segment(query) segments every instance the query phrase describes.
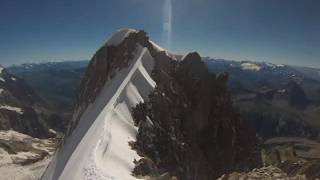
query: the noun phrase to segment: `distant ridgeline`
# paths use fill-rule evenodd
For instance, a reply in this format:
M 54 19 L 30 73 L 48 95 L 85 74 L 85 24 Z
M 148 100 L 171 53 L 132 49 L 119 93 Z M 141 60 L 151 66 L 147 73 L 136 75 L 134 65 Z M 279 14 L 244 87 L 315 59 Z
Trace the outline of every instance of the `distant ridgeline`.
M 210 71 L 216 73 L 227 72 L 229 75 L 229 86 L 232 93 L 232 98 L 235 105 L 238 108 L 245 120 L 255 127 L 259 135 L 264 138 L 283 136 L 294 136 L 305 137 L 315 139 L 319 137 L 320 124 L 319 120 L 320 116 L 320 69 L 282 65 L 277 65 L 269 63 L 245 62 L 230 61 L 224 60 L 204 59 Z

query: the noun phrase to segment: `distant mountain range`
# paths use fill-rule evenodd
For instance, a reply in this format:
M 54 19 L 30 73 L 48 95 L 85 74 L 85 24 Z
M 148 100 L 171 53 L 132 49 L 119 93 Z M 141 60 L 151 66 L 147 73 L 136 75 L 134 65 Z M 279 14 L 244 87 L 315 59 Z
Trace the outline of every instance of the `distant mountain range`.
M 73 108 L 74 103 L 76 99 L 79 85 L 89 61 L 85 60 L 79 61 L 70 61 L 58 62 L 38 63 L 34 63 L 18 65 L 11 66 L 7 68 L 8 72 L 9 72 L 25 80 L 34 90 L 41 97 L 50 105 L 55 109 L 61 111 L 70 115 L 70 112 Z
M 319 133 L 320 125 L 319 119 L 320 115 L 320 69 L 285 65 L 278 65 L 270 63 L 252 62 L 245 61 L 241 62 L 217 59 L 203 59 L 207 64 L 210 71 L 214 73 L 222 73 L 227 72 L 229 75 L 229 86 L 233 96 L 233 100 L 235 105 L 246 119 L 254 126 L 259 134 L 264 137 L 285 136 L 300 136 L 317 138 Z
M 317 138 L 320 127 L 320 123 L 317 118 L 320 117 L 320 69 L 285 65 L 279 65 L 265 62 L 235 61 L 219 59 L 202 58 L 207 65 L 210 72 L 219 74 L 227 72 L 229 76 L 229 85 L 233 98 L 234 103 L 241 113 L 250 124 L 255 127 L 260 135 L 265 138 L 283 135 L 310 137 Z M 65 113 L 65 117 L 70 120 L 73 106 L 78 94 L 81 79 L 82 79 L 89 61 L 85 60 L 81 61 L 73 61 L 25 64 L 8 67 L 8 71 L 23 79 L 46 101 L 56 109 Z M 183 56 L 175 56 L 180 58 Z
M 62 124 L 60 116 L 50 109 L 46 102 L 42 98 L 36 94 L 30 86 L 22 79 L 7 72 L 7 70 L 0 66 L 0 130 L 8 130 L 12 129 L 21 133 L 27 134 L 34 137 L 47 138 L 45 137 L 56 136 L 52 134 L 50 128 L 56 129 L 58 127 L 54 125 Z

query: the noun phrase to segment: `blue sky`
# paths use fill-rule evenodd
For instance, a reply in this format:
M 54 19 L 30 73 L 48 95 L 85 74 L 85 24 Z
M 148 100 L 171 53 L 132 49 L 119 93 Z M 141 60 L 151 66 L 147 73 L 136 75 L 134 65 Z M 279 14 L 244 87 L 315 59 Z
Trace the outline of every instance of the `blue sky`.
M 172 0 L 172 31 L 170 48 L 173 52 L 184 53 L 191 51 L 197 51 L 204 56 L 237 60 L 253 60 L 316 67 L 320 67 L 320 0 Z M 1 0 L 0 5 L 0 64 L 6 65 L 29 62 L 41 62 L 57 60 L 71 60 L 90 59 L 95 52 L 115 30 L 125 27 L 144 29 L 155 42 L 166 47 L 167 43 L 163 35 L 164 0 Z

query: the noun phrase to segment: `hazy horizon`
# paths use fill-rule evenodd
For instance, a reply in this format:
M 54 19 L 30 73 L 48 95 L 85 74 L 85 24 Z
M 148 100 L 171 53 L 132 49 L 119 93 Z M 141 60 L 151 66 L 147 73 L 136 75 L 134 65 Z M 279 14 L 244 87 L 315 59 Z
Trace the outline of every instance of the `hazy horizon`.
M 1 65 L 6 68 L 7 67 L 17 66 L 25 64 L 38 64 L 55 63 L 72 62 L 89 61 L 91 60 L 91 58 L 89 59 L 73 59 L 51 60 L 29 61 L 18 63 L 10 64 L 6 65 L 0 64 Z M 208 57 L 210 56 L 204 57 L 203 55 L 203 58 L 208 58 L 211 60 L 219 60 L 232 61 L 241 62 L 246 61 L 260 63 L 271 63 L 273 62 L 267 61 L 249 60 L 240 60 L 232 59 L 218 58 Z M 286 65 L 293 66 L 304 67 L 311 68 L 320 69 L 320 66 L 316 67 L 308 66 L 298 65 L 292 64 L 288 64 L 274 63 L 272 64 L 281 65 Z M 183 57 L 183 54 L 179 54 L 177 55 L 182 55 Z

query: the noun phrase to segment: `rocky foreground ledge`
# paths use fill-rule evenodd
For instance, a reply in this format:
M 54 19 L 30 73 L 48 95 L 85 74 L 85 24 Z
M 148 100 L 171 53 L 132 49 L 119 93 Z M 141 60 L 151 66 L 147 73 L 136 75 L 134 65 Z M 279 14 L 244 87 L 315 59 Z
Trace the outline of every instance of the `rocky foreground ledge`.
M 6 131 L 0 131 L 0 168 L 1 180 L 32 180 L 39 179 L 43 172 L 47 166 L 51 159 L 51 155 L 54 153 L 57 144 L 57 140 L 53 138 L 47 139 L 40 139 L 29 136 L 12 130 Z
M 265 167 L 258 169 L 254 169 L 250 172 L 246 173 L 238 173 L 236 172 L 231 174 L 225 175 L 224 175 L 217 180 L 275 180 L 273 179 L 282 180 L 304 180 L 308 179 L 304 176 L 302 175 L 293 176 L 295 177 L 290 177 L 284 172 L 280 169 L 272 166 L 267 166 L 269 167 Z

